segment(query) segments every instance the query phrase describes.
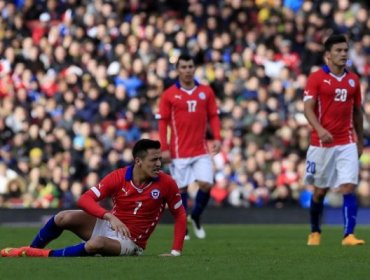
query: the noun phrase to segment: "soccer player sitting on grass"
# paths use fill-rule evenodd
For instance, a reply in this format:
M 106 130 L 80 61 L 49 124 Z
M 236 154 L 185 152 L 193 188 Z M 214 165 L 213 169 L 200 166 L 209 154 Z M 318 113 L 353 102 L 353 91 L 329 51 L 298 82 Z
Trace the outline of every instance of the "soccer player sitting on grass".
M 93 187 L 82 195 L 78 202 L 79 207 L 84 210 L 70 210 L 62 211 L 53 217 L 43 226 L 29 246 L 17 248 L 8 248 L 1 250 L 1 256 L 6 257 L 18 257 L 22 256 L 35 257 L 63 257 L 90 256 L 98 254 L 105 256 L 140 255 L 146 247 L 147 241 L 158 223 L 167 203 L 170 211 L 175 218 L 174 231 L 174 239 L 171 253 L 163 253 L 161 256 L 180 256 L 182 251 L 186 227 L 186 215 L 178 188 L 174 180 L 168 175 L 160 171 L 161 163 L 161 157 L 160 142 L 146 139 L 141 139 L 134 145 L 133 152 L 134 164 L 111 172 L 101 180 L 97 186 Z M 86 242 L 56 250 L 44 249 L 49 242 L 59 237 L 65 229 L 70 230 Z M 107 197 L 112 197 L 113 207 L 110 212 L 100 206 L 98 202 Z

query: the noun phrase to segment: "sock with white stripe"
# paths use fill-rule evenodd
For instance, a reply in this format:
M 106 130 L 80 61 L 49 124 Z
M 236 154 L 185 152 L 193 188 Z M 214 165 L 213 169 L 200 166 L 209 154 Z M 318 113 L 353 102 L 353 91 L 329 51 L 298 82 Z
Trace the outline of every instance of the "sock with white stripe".
M 358 209 L 356 196 L 352 193 L 348 194 L 343 195 L 343 207 L 344 227 L 344 236 L 346 236 L 350 234 L 353 234 L 356 224 L 357 210 Z
M 90 255 L 86 252 L 85 247 L 85 242 L 83 242 L 76 245 L 69 246 L 65 248 L 61 249 L 51 250 L 50 254 L 48 255 L 51 257 L 71 257 L 86 256 Z
M 63 229 L 57 226 L 54 219 L 54 215 L 40 230 L 32 242 L 30 246 L 30 247 L 37 248 L 43 248 L 51 241 L 59 237 L 63 231 Z

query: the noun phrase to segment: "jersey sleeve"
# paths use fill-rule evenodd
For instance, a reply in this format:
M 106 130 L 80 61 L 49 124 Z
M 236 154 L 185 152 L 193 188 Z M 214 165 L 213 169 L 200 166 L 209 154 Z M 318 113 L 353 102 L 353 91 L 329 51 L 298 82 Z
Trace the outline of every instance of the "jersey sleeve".
M 318 97 L 319 90 L 318 89 L 318 84 L 319 86 L 317 75 L 313 74 L 311 74 L 308 79 L 306 83 L 306 88 L 305 86 L 303 100 L 305 101 L 311 99 L 315 99 L 315 101 Z
M 160 99 L 159 106 L 159 112 L 157 116 L 157 119 L 170 119 L 171 109 L 171 104 L 169 98 L 169 92 L 167 89 L 162 95 Z
M 104 214 L 110 211 L 101 206 L 98 202 L 109 196 L 111 196 L 120 189 L 122 183 L 120 178 L 123 178 L 122 169 L 120 169 L 110 173 L 101 180 L 98 185 L 91 188 L 83 194 L 80 198 L 77 203 L 79 208 L 80 208 L 86 212 L 91 215 L 99 218 L 103 218 Z
M 185 236 L 186 232 L 186 213 L 182 203 L 181 194 L 180 196 L 179 190 L 174 180 L 170 179 L 166 183 L 168 186 L 168 192 L 166 197 L 166 201 L 168 205 L 169 210 L 173 216 L 175 220 L 174 227 L 174 239 L 172 248 L 173 250 L 182 251 Z
M 209 97 L 208 108 L 208 116 L 210 125 L 213 135 L 215 139 L 220 140 L 221 138 L 221 125 L 220 120 L 218 114 L 218 109 L 217 107 L 215 95 L 212 89 L 209 87 L 210 92 Z
M 156 119 L 158 119 L 158 124 L 159 136 L 161 145 L 161 149 L 164 151 L 169 149 L 168 143 L 167 140 L 167 135 L 168 127 L 170 119 L 171 105 L 170 100 L 169 102 L 167 91 L 165 91 L 160 99 L 159 107 L 159 111 L 157 115 L 156 114 Z

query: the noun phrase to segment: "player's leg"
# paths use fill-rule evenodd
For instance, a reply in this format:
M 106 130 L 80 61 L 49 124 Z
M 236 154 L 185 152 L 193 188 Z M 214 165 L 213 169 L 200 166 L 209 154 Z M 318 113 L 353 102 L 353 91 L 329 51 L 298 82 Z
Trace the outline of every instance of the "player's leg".
M 34 248 L 43 248 L 51 241 L 59 237 L 65 229 L 69 230 L 73 232 L 82 239 L 85 240 L 89 239 L 93 230 L 95 224 L 96 218 L 89 215 L 83 211 L 79 210 L 67 210 L 60 212 L 56 215 L 50 218 L 48 222 L 43 226 L 35 237 L 30 246 Z
M 343 204 L 342 211 L 343 209 L 344 227 L 344 237 L 345 237 L 350 234 L 353 234 L 356 224 L 357 211 L 358 209 L 357 201 L 356 197 L 354 193 L 355 185 L 351 184 L 344 184 L 340 187 L 343 193 Z
M 354 234 L 356 223 L 358 205 L 357 204 L 357 199 L 354 193 L 355 188 L 355 184 L 342 184 L 340 189 L 343 194 L 343 208 L 344 232 L 344 236 L 342 241 L 342 245 L 360 245 L 365 244 L 364 240 L 357 239 Z
M 102 236 L 95 236 L 90 239 L 86 242 L 84 242 L 74 245 L 59 249 L 51 250 L 48 255 L 50 257 L 67 257 L 88 256 L 92 256 L 98 254 L 108 256 L 116 256 L 120 255 L 121 251 L 121 246 L 119 241 Z
M 139 255 L 143 250 L 134 243 L 130 238 L 123 236 L 118 235 L 111 227 L 110 223 L 107 220 L 97 219 L 93 230 L 89 239 L 84 246 L 81 256 L 88 255 L 93 255 L 98 254 L 106 256 L 115 256 L 124 255 L 128 256 L 135 255 Z M 64 253 L 61 249 L 57 253 L 54 249 L 49 256 L 64 256 L 62 255 L 57 255 L 60 253 Z
M 187 216 L 188 210 L 188 201 L 189 197 L 188 192 L 188 188 L 186 185 L 185 187 L 181 187 L 179 188 L 183 206 L 184 206 L 186 214 Z M 186 229 L 186 233 L 184 239 L 185 240 L 190 240 L 190 237 L 189 232 L 187 227 Z
M 31 243 L 30 247 L 37 248 L 43 248 L 51 241 L 57 238 L 62 234 L 63 230 L 62 228 L 56 225 L 55 220 L 55 216 L 52 216 L 47 222 L 39 231 Z
M 191 216 L 194 232 L 197 237 L 203 239 L 206 235 L 204 229 L 201 224 L 201 216 L 205 209 L 208 204 L 210 197 L 210 192 L 213 185 L 213 165 L 211 157 L 208 155 L 204 155 L 206 156 L 201 156 L 194 159 L 192 166 L 194 176 L 196 180 L 199 187 L 195 199 L 195 201 Z
M 335 153 L 334 149 L 317 147 L 310 146 L 307 152 L 306 167 L 306 171 L 304 180 L 306 185 L 314 185 L 314 191 L 311 198 L 310 209 L 310 220 L 311 232 L 308 237 L 307 245 L 320 245 L 321 233 L 321 222 L 324 205 L 324 199 L 329 187 L 334 181 L 336 172 L 335 171 L 334 161 Z
M 121 245 L 119 241 L 108 238 L 107 237 L 97 236 L 85 242 L 59 249 L 45 249 L 29 247 L 11 248 L 3 249 L 1 253 L 3 257 L 73 257 L 92 256 L 98 254 L 109 256 L 117 256 L 121 254 Z
M 29 247 L 11 248 L 6 248 L 1 251 L 2 256 L 7 257 L 20 257 L 24 256 L 37 257 L 60 256 L 84 256 L 89 255 L 89 252 L 85 250 L 85 242 L 84 242 L 61 249 L 54 250 L 46 249 L 42 249 L 51 241 L 60 236 L 64 229 L 72 231 L 83 240 L 88 240 L 91 236 L 97 219 L 80 210 L 67 210 L 61 212 L 49 219 L 49 220 L 40 230 Z
M 319 245 L 320 243 L 321 226 L 321 222 L 323 211 L 323 205 L 324 199 L 328 189 L 319 188 L 315 187 L 314 192 L 311 199 L 310 210 L 310 218 L 311 232 L 309 235 L 307 245 Z
M 111 238 L 103 236 L 94 236 L 85 243 L 85 242 L 59 249 L 55 249 L 55 250 L 26 247 L 7 249 L 3 249 L 1 253 L 3 257 L 78 257 L 99 255 L 108 256 L 112 256 L 127 255 L 125 256 L 142 255 L 143 250 L 128 238 L 123 237 L 121 238 Z
M 344 232 L 344 237 L 342 241 L 342 245 L 361 245 L 365 243 L 363 240 L 359 240 L 354 236 L 354 232 L 356 224 L 357 212 L 358 207 L 357 200 L 355 193 L 355 189 L 358 182 L 359 165 L 358 158 L 357 148 L 355 144 L 350 144 L 338 148 L 337 164 L 338 175 L 336 184 L 339 188 L 343 196 L 343 206 Z
M 186 213 L 188 213 L 188 201 L 189 197 L 188 192 L 188 185 L 195 179 L 192 177 L 191 170 L 191 163 L 190 159 L 174 159 L 169 167 L 170 167 L 170 171 L 171 175 L 174 179 L 178 185 L 182 201 L 182 203 L 185 209 Z M 188 229 L 186 229 L 185 241 L 186 240 L 190 240 L 190 236 L 188 233 Z
M 199 187 L 195 198 L 194 205 L 192 212 L 190 216 L 193 227 L 194 233 L 198 239 L 203 239 L 207 236 L 206 235 L 205 231 L 201 223 L 201 216 L 205 209 L 209 201 L 210 197 L 210 192 L 212 185 L 206 182 L 201 182 L 197 181 Z
M 186 213 L 188 213 L 188 200 L 189 196 L 188 194 L 188 190 L 187 186 L 184 186 L 179 188 L 182 201 L 183 206 L 184 206 Z
M 64 221 L 60 221 L 64 226 L 68 225 L 68 229 L 72 230 L 83 239 L 88 239 L 87 242 L 83 242 L 74 245 L 59 249 L 44 249 L 28 247 L 24 247 L 12 249 L 6 249 L 2 250 L 2 255 L 8 257 L 18 257 L 22 256 L 33 257 L 73 257 L 90 256 L 98 254 L 107 256 L 130 255 L 140 255 L 144 251 L 131 240 L 129 238 L 120 236 L 112 229 L 108 221 L 100 219 L 95 219 L 94 224 L 95 224 L 92 230 L 88 231 L 86 229 L 82 230 L 77 226 L 67 222 L 67 219 L 71 217 L 68 215 L 65 217 L 58 217 L 60 218 L 64 218 Z M 73 213 L 73 216 L 79 219 L 84 216 Z
M 121 246 L 120 241 L 101 236 L 96 236 L 87 241 L 85 247 L 86 251 L 90 254 L 100 254 L 106 256 L 119 256 L 121 253 Z
M 85 250 L 90 254 L 99 254 L 107 256 L 114 256 L 123 255 L 127 256 L 136 255 L 140 255 L 143 250 L 139 247 L 129 238 L 125 236 L 120 235 L 112 229 L 110 224 L 107 220 L 97 219 L 96 224 L 93 231 L 90 239 L 86 243 Z

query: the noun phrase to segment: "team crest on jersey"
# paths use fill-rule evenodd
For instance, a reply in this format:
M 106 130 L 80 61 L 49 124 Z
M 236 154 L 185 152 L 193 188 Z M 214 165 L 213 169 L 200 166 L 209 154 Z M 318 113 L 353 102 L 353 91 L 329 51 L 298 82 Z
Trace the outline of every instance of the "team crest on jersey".
M 158 189 L 154 189 L 151 191 L 151 195 L 153 199 L 158 199 L 160 195 L 160 191 Z
M 351 87 L 355 87 L 355 81 L 352 79 L 349 80 L 349 84 Z
M 206 96 L 204 92 L 200 92 L 199 94 L 199 98 L 202 100 L 205 100 L 206 98 Z

